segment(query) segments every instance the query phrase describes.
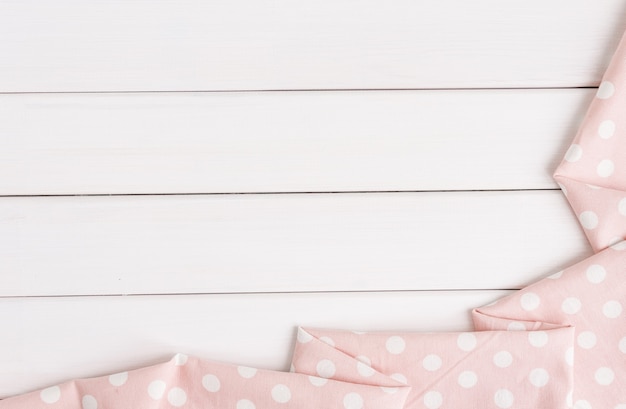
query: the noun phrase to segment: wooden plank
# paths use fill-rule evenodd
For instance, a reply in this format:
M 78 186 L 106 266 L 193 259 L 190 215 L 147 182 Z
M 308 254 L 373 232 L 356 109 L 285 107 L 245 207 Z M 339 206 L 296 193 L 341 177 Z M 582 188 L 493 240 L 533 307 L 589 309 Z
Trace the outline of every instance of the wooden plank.
M 509 293 L 504 291 L 467 291 L 461 292 L 330 293 L 307 294 L 256 294 L 238 295 L 93 297 L 0 299 L 0 324 L 3 330 L 0 339 L 0 351 L 10 351 L 0 355 L 0 398 L 41 388 L 70 379 L 108 374 L 165 361 L 178 351 L 202 358 L 283 371 L 289 370 L 290 355 L 297 325 L 356 330 L 461 331 L 471 329 L 469 310 L 493 301 Z
M 595 91 L 591 89 L 559 90 L 418 91 L 244 93 L 0 95 L 0 195 L 73 194 L 362 191 L 513 189 L 536 189 L 557 188 L 550 175 L 563 156 Z
M 326 194 L 69 197 L 17 197 L 0 199 L 0 295 L 58 295 L 321 291 L 462 289 L 483 289 L 518 288 L 591 254 L 580 228 L 559 191 L 532 192 L 478 192 L 363 194 Z
M 597 85 L 621 34 L 626 27 L 623 2 L 619 0 L 573 0 L 567 1 L 517 0 L 504 2 L 497 0 L 398 1 L 386 3 L 374 0 L 321 0 L 305 4 L 286 0 L 227 0 L 206 2 L 200 0 L 152 1 L 142 0 L 90 1 L 66 0 L 51 2 L 44 0 L 0 2 L 0 91 L 11 92 L 291 89 L 449 88 L 480 87 L 572 87 Z

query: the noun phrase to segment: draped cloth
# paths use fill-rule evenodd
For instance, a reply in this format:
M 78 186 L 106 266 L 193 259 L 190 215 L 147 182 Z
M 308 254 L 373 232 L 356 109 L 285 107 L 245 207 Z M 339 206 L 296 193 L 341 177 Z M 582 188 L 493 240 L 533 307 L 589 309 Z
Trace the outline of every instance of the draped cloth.
M 70 408 L 75 409 L 132 408 L 299 409 L 435 409 L 442 408 L 626 409 L 626 216 L 626 42 L 623 38 L 576 137 L 554 175 L 596 253 L 592 257 L 546 278 L 488 306 L 477 308 L 471 313 L 476 331 L 457 333 L 358 332 L 310 328 L 299 328 L 290 372 L 277 372 L 197 359 L 180 354 L 163 364 L 96 378 L 71 381 L 0 401 L 0 409 Z

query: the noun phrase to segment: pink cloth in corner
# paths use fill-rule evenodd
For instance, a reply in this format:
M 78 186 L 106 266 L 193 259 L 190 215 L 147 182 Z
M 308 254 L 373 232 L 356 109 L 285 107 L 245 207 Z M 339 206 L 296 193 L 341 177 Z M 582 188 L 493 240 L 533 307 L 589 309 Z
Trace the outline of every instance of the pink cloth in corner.
M 567 352 L 573 341 L 573 328 L 565 326 L 549 330 L 528 332 L 514 331 L 490 331 L 455 333 L 361 333 L 314 329 L 300 329 L 293 359 L 294 369 L 299 372 L 355 383 L 376 383 L 388 376 L 412 387 L 404 408 L 419 409 L 529 408 L 538 409 L 551 409 L 566 408 L 572 392 L 572 367 Z
M 413 409 L 466 408 L 519 408 L 550 409 L 574 407 L 578 409 L 626 409 L 626 252 L 621 245 L 616 245 L 492 304 L 472 311 L 476 332 L 454 333 L 359 333 L 338 330 L 300 329 L 292 363 L 296 371 L 353 383 L 378 382 L 380 377 L 389 376 L 412 387 L 404 407 Z
M 509 329 L 542 330 L 548 333 L 555 328 L 575 328 L 575 345 L 566 350 L 569 362 L 574 364 L 574 393 L 571 399 L 577 409 L 626 409 L 626 312 L 626 250 L 619 250 L 622 245 L 609 248 L 571 267 L 559 272 L 491 305 L 474 310 L 473 317 L 476 331 Z
M 561 187 L 584 230 L 595 252 L 626 239 L 626 34 L 625 34 L 606 72 L 596 95 L 576 136 L 555 173 L 554 177 Z

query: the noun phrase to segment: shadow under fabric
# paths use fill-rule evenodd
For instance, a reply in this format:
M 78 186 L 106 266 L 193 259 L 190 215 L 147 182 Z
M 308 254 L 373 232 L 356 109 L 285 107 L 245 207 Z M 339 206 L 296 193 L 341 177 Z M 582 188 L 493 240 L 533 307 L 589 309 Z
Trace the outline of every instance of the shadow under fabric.
M 573 407 L 577 409 L 626 409 L 626 206 L 626 35 L 622 40 L 583 123 L 555 176 L 585 231 L 596 254 L 591 257 L 492 304 L 472 311 L 476 332 L 453 333 L 362 333 L 338 330 L 299 329 L 291 372 L 276 372 L 195 359 L 178 354 L 168 363 L 103 377 L 73 381 L 0 401 L 0 409 L 74 408 L 91 409 L 136 407 L 152 408 L 278 409 L 283 408 L 371 409 L 506 408 L 556 409 Z

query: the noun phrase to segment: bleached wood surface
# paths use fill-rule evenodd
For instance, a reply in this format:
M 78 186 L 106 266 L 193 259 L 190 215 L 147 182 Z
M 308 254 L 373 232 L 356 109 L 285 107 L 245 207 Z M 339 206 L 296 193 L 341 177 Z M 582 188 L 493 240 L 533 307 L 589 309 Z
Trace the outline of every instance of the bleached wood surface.
M 625 6 L 621 0 L 510 0 L 451 0 L 431 1 L 321 0 L 307 3 L 284 0 L 178 0 L 158 1 L 136 0 L 93 1 L 4 0 L 0 4 L 0 92 L 137 91 L 177 91 L 263 89 L 337 89 L 511 87 L 576 87 L 597 85 L 620 35 L 626 27 Z
M 499 192 L 246 195 L 0 198 L 0 260 L 0 295 L 65 295 L 246 292 L 463 289 L 519 288 L 590 254 L 580 229 L 561 194 L 555 191 Z
M 236 363 L 286 371 L 296 325 L 371 330 L 469 330 L 469 311 L 585 257 L 591 252 L 577 223 L 550 176 L 569 144 L 626 25 L 626 6 L 623 1 L 457 0 L 428 1 L 321 0 L 309 3 L 280 0 L 156 1 L 0 0 L 0 398 L 77 377 L 97 376 L 163 361 L 176 351 Z
M 550 176 L 566 149 L 596 89 L 528 90 L 213 93 L 0 95 L 0 176 L 0 195 L 72 194 L 360 191 L 522 189 L 558 188 Z
M 0 344 L 3 348 L 0 358 L 0 398 L 80 377 L 98 376 L 166 361 L 178 351 L 207 359 L 284 371 L 288 370 L 297 325 L 302 326 L 372 331 L 393 331 L 401 328 L 414 331 L 462 331 L 470 329 L 469 309 L 491 302 L 509 293 L 504 291 L 462 291 L 455 292 L 324 293 L 308 294 L 254 294 L 157 296 L 38 298 L 0 298 L 0 318 L 3 328 Z

